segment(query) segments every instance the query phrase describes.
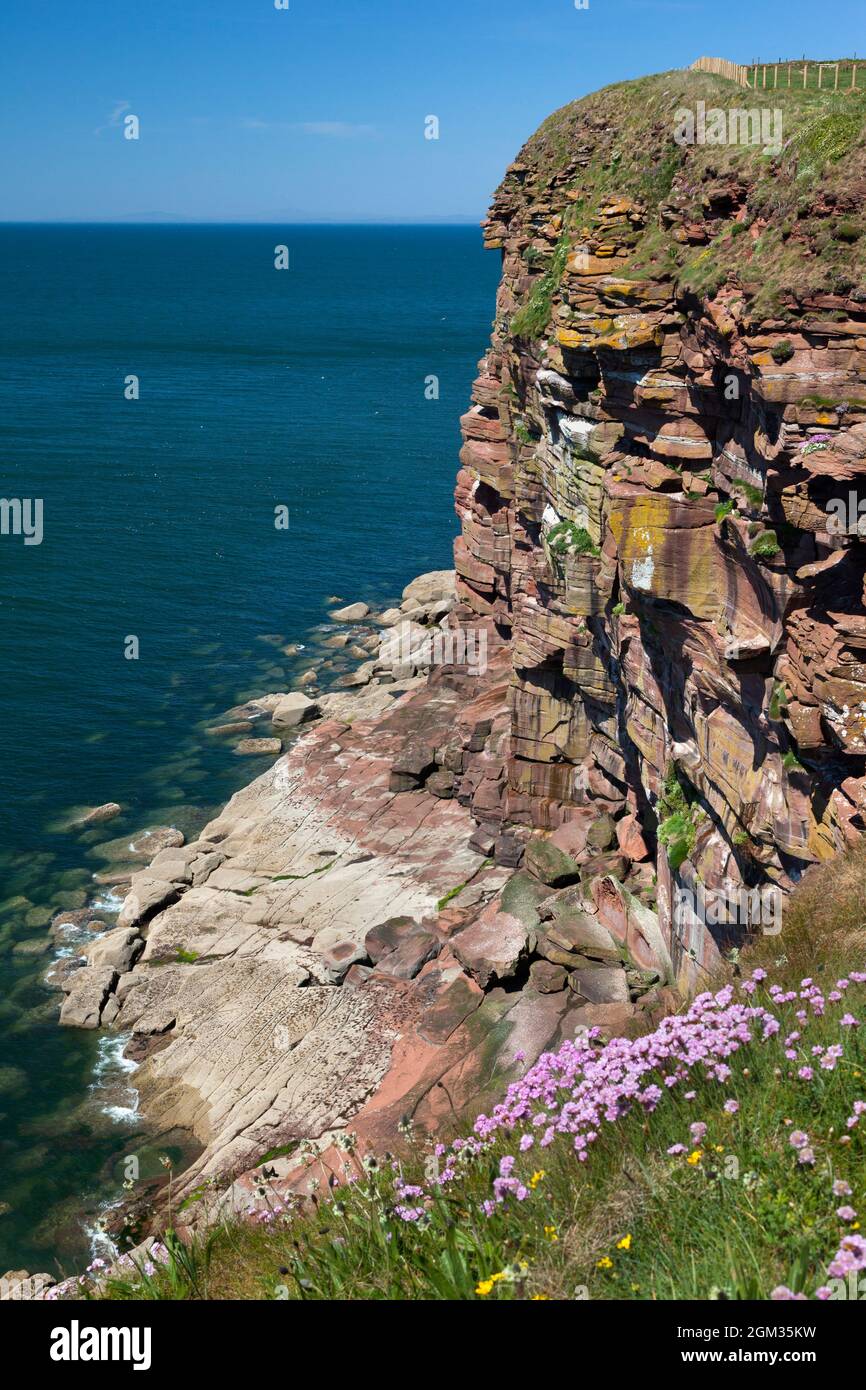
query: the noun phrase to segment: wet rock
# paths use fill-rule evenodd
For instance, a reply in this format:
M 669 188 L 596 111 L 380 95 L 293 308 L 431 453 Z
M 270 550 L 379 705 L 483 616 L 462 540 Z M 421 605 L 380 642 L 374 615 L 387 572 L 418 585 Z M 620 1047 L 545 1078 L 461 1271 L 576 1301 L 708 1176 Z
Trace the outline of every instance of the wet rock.
M 249 756 L 253 757 L 270 756 L 278 756 L 282 751 L 283 746 L 281 740 L 277 738 L 260 738 L 258 739 L 244 739 L 237 744 L 234 751 L 237 756 Z
M 70 823 L 70 828 L 77 830 L 85 829 L 110 820 L 121 814 L 122 808 L 119 803 L 106 803 L 102 805 L 88 810 L 82 814 L 75 817 Z
M 254 727 L 253 721 L 247 720 L 238 720 L 209 727 L 206 732 L 213 737 L 227 737 L 236 735 L 249 733 Z
M 362 602 L 358 602 L 330 612 L 329 617 L 334 621 L 348 623 L 358 622 L 366 618 L 370 611 L 369 606 Z
M 86 968 L 78 972 L 70 982 L 70 987 L 60 1011 L 60 1022 L 63 1026 L 93 1029 L 99 1027 L 102 1010 L 117 980 L 117 973 L 110 967 Z
M 91 852 L 96 856 L 109 861 L 150 861 L 161 849 L 182 846 L 185 838 L 181 831 L 173 827 L 156 827 L 138 832 L 130 837 L 123 837 L 96 845 Z

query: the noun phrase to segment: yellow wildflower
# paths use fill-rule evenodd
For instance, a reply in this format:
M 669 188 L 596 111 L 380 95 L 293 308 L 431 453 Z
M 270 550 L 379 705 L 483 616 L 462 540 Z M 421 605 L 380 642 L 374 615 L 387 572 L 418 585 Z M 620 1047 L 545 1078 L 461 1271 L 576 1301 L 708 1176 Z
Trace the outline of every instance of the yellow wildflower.
M 618 1242 L 616 1248 L 619 1250 L 623 1250 L 627 1251 L 631 1248 L 632 1238 L 631 1234 L 628 1234 Z
M 476 1294 L 482 1297 L 486 1297 L 492 1290 L 495 1284 L 507 1277 L 505 1272 L 499 1272 L 480 1282 L 476 1288 Z
M 549 1295 L 545 1294 L 536 1294 L 532 1296 L 532 1301 L 540 1301 L 549 1300 Z
M 546 1238 L 553 1243 L 554 1242 L 558 1241 L 558 1235 L 555 1226 L 547 1225 L 544 1228 L 544 1233 Z
M 605 1270 L 613 1268 L 613 1262 L 609 1257 L 605 1256 L 597 1262 L 597 1268 Z
M 695 1149 L 688 1157 L 686 1161 L 691 1166 L 695 1166 L 702 1161 L 702 1153 L 699 1149 Z
M 533 1190 L 537 1189 L 538 1184 L 542 1181 L 545 1176 L 545 1170 L 537 1170 L 529 1180 L 529 1187 Z

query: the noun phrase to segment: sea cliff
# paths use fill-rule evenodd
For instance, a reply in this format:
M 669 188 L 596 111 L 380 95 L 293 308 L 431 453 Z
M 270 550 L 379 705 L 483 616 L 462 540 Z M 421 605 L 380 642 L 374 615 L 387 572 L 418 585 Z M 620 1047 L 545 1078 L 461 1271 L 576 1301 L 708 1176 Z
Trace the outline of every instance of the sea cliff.
M 381 625 L 404 632 L 399 656 L 370 658 L 356 686 L 311 706 L 272 699 L 259 711 L 279 734 L 281 717 L 303 725 L 295 744 L 188 845 L 167 847 L 133 883 L 117 925 L 70 983 L 64 1022 L 128 1033 L 144 1112 L 155 1131 L 190 1130 L 202 1153 L 173 1183 L 184 1225 L 255 1207 L 266 1164 L 269 1201 L 343 1174 L 347 1157 L 395 1148 L 406 1125 L 437 1134 L 468 1120 L 543 1056 L 592 1029 L 634 1037 L 657 1024 L 757 934 L 783 932 L 787 902 L 808 870 L 860 841 L 866 791 L 865 561 L 858 523 L 866 460 L 866 289 L 864 285 L 862 100 L 779 93 L 784 136 L 779 148 L 678 142 L 676 112 L 741 100 L 735 85 L 704 74 L 672 73 L 611 88 L 557 112 L 524 147 L 497 192 L 483 235 L 503 262 L 494 329 L 463 425 L 454 575 L 423 576 Z M 430 656 L 431 633 L 471 634 L 482 661 Z M 137 1235 L 154 1192 L 133 1203 Z

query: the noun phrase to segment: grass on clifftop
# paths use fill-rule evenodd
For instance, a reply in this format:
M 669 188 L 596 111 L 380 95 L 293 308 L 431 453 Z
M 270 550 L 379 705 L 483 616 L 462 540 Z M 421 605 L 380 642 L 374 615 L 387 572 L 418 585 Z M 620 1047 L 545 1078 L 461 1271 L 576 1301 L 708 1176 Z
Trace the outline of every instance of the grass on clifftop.
M 640 201 L 649 212 L 647 226 L 625 271 L 626 277 L 671 278 L 700 297 L 713 295 L 724 283 L 738 284 L 753 302 L 757 317 L 783 313 L 785 296 L 824 292 L 866 292 L 866 90 L 745 89 L 726 79 L 699 72 L 678 70 L 613 85 L 560 109 L 545 121 L 519 154 L 528 204 L 553 199 L 565 216 L 566 240 L 577 245 L 605 201 L 623 195 Z M 710 109 L 779 111 L 781 118 L 781 152 L 768 152 L 761 144 L 678 144 L 674 137 L 678 109 L 697 110 L 698 101 Z M 511 324 L 515 336 L 533 338 L 543 334 L 562 277 L 561 246 Z M 670 218 L 687 223 L 717 222 L 709 245 L 684 245 L 671 235 Z M 731 186 L 743 188 L 742 202 L 719 220 L 719 202 Z
M 401 1161 L 385 1158 L 356 1182 L 316 1193 L 314 1206 L 289 1211 L 264 1179 L 254 1212 L 183 1247 L 170 1233 L 150 1264 L 93 1287 L 92 1296 L 113 1299 L 382 1299 L 386 1300 L 661 1299 L 843 1297 L 866 1263 L 860 1213 L 866 1213 L 866 965 L 863 901 L 866 849 L 811 874 L 788 912 L 781 937 L 761 937 L 739 974 L 643 1039 L 573 1044 L 537 1063 L 486 1121 L 448 1145 L 417 1139 Z

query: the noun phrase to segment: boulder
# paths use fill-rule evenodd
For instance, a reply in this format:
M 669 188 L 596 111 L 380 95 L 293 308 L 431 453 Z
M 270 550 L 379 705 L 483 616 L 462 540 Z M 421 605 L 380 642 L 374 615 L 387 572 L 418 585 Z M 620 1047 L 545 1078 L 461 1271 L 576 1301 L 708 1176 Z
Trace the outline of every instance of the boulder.
M 530 985 L 541 993 L 555 993 L 565 989 L 568 981 L 567 971 L 563 967 L 545 960 L 536 960 L 530 965 Z
M 476 920 L 453 937 L 451 943 L 454 954 L 469 974 L 485 989 L 496 983 L 513 978 L 529 950 L 530 942 L 534 947 L 534 934 L 516 917 L 501 910 L 498 901 L 494 901 L 484 908 Z
M 397 792 L 416 789 L 435 769 L 435 758 L 433 746 L 418 739 L 407 743 L 394 759 L 389 784 L 389 790 Z
M 536 838 L 528 843 L 525 853 L 524 862 L 526 869 L 544 883 L 552 887 L 563 887 L 579 881 L 581 872 L 580 867 L 574 859 L 560 849 L 550 839 Z
M 454 570 L 431 571 L 420 576 L 409 583 L 403 591 L 403 601 L 413 603 L 420 607 L 424 607 L 456 597 L 456 576 Z
M 650 856 L 637 816 L 633 814 L 628 814 L 616 823 L 616 837 L 619 848 L 623 855 L 629 860 L 636 863 L 645 862 Z
M 629 990 L 624 968 L 616 966 L 593 965 L 573 971 L 569 977 L 569 988 L 588 1004 L 629 1003 Z
M 95 1030 L 99 1025 L 103 1008 L 117 980 L 117 973 L 110 967 L 85 968 L 76 974 L 60 1012 L 60 1025 Z
M 368 958 L 365 946 L 349 938 L 343 928 L 332 926 L 327 926 L 320 930 L 313 939 L 312 949 L 320 958 L 331 980 L 337 984 L 354 964 L 367 964 Z
M 375 965 L 384 957 L 395 950 L 407 933 L 420 926 L 413 917 L 406 916 L 397 916 L 375 926 L 367 932 L 364 943 L 366 954 Z
M 97 940 L 87 946 L 86 953 L 90 969 L 110 969 L 119 975 L 129 971 L 145 943 L 135 929 L 119 927 L 99 936 Z
M 117 803 L 108 803 L 88 810 L 71 821 L 70 828 L 77 830 L 85 829 L 97 824 L 111 820 L 121 813 L 122 807 Z
M 272 724 L 278 728 L 294 728 L 307 720 L 315 717 L 318 712 L 318 703 L 302 692 L 292 692 L 282 698 L 272 711 Z
M 441 938 L 430 929 L 414 924 L 401 935 L 394 950 L 381 957 L 376 967 L 378 974 L 405 981 L 414 979 L 425 965 L 439 954 L 442 946 Z
M 237 756 L 277 756 L 281 753 L 283 748 L 282 741 L 278 738 L 261 738 L 259 739 L 244 739 L 237 744 L 234 751 Z
M 620 961 L 623 953 L 611 935 L 596 917 L 578 907 L 565 907 L 544 925 L 544 939 L 561 950 L 581 955 L 604 962 Z
M 586 847 L 593 854 L 603 853 L 612 847 L 616 842 L 616 824 L 610 814 L 603 814 L 597 818 L 589 828 L 586 839 Z
M 123 904 L 117 920 L 117 926 L 128 928 L 142 924 L 149 920 L 155 913 L 176 900 L 179 895 L 175 884 L 155 876 L 147 871 L 133 875 L 130 891 Z
M 349 623 L 358 622 L 366 618 L 370 611 L 369 606 L 361 601 L 340 609 L 332 610 L 329 616 L 333 621 Z

